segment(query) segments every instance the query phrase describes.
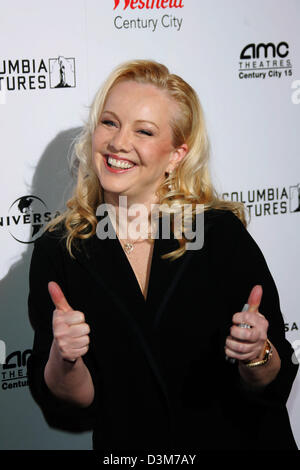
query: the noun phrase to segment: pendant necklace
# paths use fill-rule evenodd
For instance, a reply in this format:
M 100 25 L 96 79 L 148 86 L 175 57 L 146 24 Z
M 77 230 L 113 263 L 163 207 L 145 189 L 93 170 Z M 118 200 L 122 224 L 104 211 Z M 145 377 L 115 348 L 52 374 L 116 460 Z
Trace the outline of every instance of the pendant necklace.
M 148 239 L 136 239 L 138 240 L 124 242 L 123 244 L 120 239 L 121 245 L 128 256 L 134 249 L 136 243 L 144 241 Z
M 134 248 L 134 244 L 137 242 L 132 243 L 128 242 L 124 244 L 124 251 L 127 252 L 125 253 L 129 255 L 133 250 Z
M 148 237 L 146 238 L 140 238 L 136 240 L 128 241 L 127 241 L 123 243 L 123 240 L 122 243 L 120 238 L 121 245 L 127 255 L 131 254 L 134 249 L 136 243 L 142 242 L 146 240 L 149 240 L 149 236 L 151 235 L 151 230 L 150 233 L 148 231 Z

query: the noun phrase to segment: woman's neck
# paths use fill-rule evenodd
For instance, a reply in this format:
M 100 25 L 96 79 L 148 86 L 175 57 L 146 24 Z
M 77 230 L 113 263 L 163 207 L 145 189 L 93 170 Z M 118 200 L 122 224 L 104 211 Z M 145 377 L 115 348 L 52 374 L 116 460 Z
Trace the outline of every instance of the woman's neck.
M 104 193 L 104 201 L 108 206 L 109 211 L 112 211 L 113 219 L 115 219 L 115 230 L 119 237 L 123 239 L 128 239 L 147 238 L 151 232 L 153 232 L 155 225 L 153 218 L 155 212 L 158 205 L 158 198 L 154 195 L 151 197 L 137 200 L 121 194 L 113 193 Z

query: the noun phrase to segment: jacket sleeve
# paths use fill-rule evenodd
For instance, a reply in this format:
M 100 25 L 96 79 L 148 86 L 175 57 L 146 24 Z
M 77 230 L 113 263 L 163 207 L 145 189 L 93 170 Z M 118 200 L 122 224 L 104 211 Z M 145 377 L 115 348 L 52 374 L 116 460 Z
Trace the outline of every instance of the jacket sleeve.
M 224 291 L 228 299 L 231 316 L 241 310 L 242 306 L 246 303 L 251 290 L 257 283 L 263 287 L 263 295 L 259 310 L 269 322 L 268 337 L 277 350 L 281 360 L 281 368 L 276 378 L 255 398 L 268 406 L 280 406 L 285 405 L 291 390 L 299 366 L 292 359 L 294 351 L 285 336 L 285 328 L 277 289 L 263 254 L 255 241 L 239 219 L 231 212 L 223 216 L 218 229 L 219 234 L 222 238 L 220 245 L 226 252 L 226 265 L 224 269 L 227 274 Z
M 34 330 L 34 341 L 32 354 L 28 361 L 28 378 L 30 390 L 34 399 L 40 407 L 48 424 L 52 427 L 72 431 L 81 431 L 88 430 L 93 428 L 97 411 L 98 379 L 93 358 L 88 352 L 83 359 L 91 374 L 95 389 L 95 397 L 93 403 L 88 407 L 82 408 L 59 399 L 53 395 L 46 385 L 44 378 L 44 369 L 48 359 L 53 338 L 52 327 L 52 318 L 54 307 L 48 291 L 48 281 L 54 281 L 59 284 L 66 295 L 64 270 L 62 241 L 59 237 L 46 232 L 42 237 L 35 242 L 30 268 L 28 307 L 30 320 Z

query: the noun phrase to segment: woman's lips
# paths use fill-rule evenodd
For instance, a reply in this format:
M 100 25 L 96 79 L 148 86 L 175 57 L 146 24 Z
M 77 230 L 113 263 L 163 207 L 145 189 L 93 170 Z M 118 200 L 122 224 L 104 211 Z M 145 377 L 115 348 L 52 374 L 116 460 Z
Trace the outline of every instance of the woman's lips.
M 136 165 L 135 163 L 129 160 L 124 158 L 121 159 L 116 156 L 110 154 L 106 154 L 103 158 L 104 158 L 104 163 L 107 170 L 113 173 L 122 173 L 127 172 L 133 169 Z M 114 167 L 109 166 L 108 161 L 108 160 L 110 157 L 115 160 L 121 162 L 123 161 L 132 165 L 130 168 Z

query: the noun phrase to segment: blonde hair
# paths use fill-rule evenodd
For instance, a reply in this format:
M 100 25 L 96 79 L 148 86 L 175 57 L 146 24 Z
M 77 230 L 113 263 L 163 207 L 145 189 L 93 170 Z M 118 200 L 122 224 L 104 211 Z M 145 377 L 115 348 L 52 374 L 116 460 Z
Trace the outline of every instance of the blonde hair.
M 196 93 L 191 86 L 178 76 L 170 73 L 167 67 L 154 61 L 142 60 L 134 60 L 119 65 L 111 74 L 97 93 L 91 106 L 88 120 L 80 134 L 77 138 L 73 149 L 72 166 L 77 180 L 72 196 L 66 203 L 67 208 L 65 212 L 51 221 L 46 228 L 52 231 L 60 224 L 64 223 L 67 248 L 72 257 L 72 247 L 77 239 L 86 239 L 95 234 L 97 225 L 96 209 L 103 202 L 103 192 L 92 164 L 92 136 L 98 124 L 107 97 L 113 86 L 120 82 L 129 80 L 145 84 L 150 84 L 165 92 L 177 103 L 178 111 L 170 123 L 173 135 L 173 145 L 175 149 L 185 143 L 189 150 L 172 173 L 168 175 L 157 192 L 160 205 L 167 205 L 171 211 L 175 201 L 183 208 L 185 204 L 190 204 L 193 209 L 191 214 L 195 216 L 196 204 L 204 204 L 204 210 L 212 209 L 223 209 L 233 211 L 246 227 L 245 211 L 242 203 L 226 201 L 218 197 L 212 183 L 208 166 L 209 158 L 209 142 L 202 108 Z M 185 252 L 186 238 L 178 239 L 180 245 L 178 249 L 163 256 L 167 258 L 176 259 Z

